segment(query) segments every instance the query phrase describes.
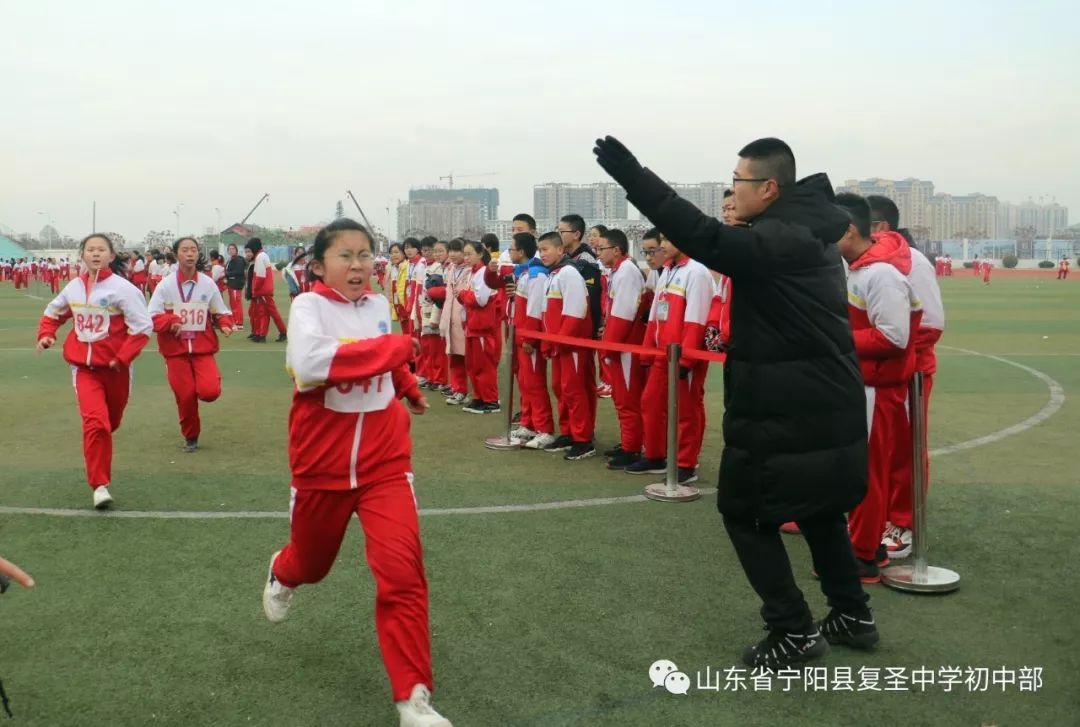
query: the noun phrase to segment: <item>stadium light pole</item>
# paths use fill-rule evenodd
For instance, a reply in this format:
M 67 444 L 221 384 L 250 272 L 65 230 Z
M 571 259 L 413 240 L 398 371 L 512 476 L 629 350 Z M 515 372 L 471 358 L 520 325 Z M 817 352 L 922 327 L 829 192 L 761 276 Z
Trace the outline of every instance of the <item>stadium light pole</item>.
M 180 210 L 183 205 L 183 202 L 178 202 L 176 207 L 173 212 L 176 219 L 176 237 L 178 237 L 182 234 L 180 230 Z

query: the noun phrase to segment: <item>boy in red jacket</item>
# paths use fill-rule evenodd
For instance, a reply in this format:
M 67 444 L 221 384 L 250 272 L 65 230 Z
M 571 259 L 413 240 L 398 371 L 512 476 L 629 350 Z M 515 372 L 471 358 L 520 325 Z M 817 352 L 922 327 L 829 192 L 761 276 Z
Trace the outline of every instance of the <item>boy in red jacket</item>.
M 172 245 L 178 261 L 178 270 L 158 285 L 149 303 L 149 311 L 158 340 L 159 351 L 165 360 L 168 381 L 176 401 L 185 453 L 197 450 L 201 426 L 198 401 L 213 402 L 221 395 L 221 378 L 214 356 L 220 348 L 214 326 L 218 326 L 227 338 L 232 332 L 231 310 L 225 305 L 217 285 L 212 278 L 196 270 L 200 254 L 198 243 L 192 238 L 182 238 Z
M 320 231 L 313 245 L 311 271 L 315 279 L 312 291 L 297 297 L 290 311 L 293 334 L 287 343 L 287 365 L 296 385 L 289 421 L 289 458 L 292 477 L 290 542 L 272 557 L 263 596 L 264 615 L 274 624 L 286 620 L 298 585 L 319 582 L 331 569 L 352 515 L 358 516 L 365 535 L 365 553 L 376 583 L 376 631 L 402 727 L 451 727 L 430 705 L 432 678 L 427 590 L 413 483 L 409 413 L 399 400 L 404 396 L 412 413 L 421 415 L 429 407 L 408 367 L 420 348 L 410 336 L 391 334 L 390 308 L 386 297 L 371 290 L 370 279 L 373 269 L 372 239 L 366 229 L 350 219 L 340 219 Z
M 848 263 L 848 313 L 867 398 L 867 416 L 869 428 L 868 455 L 869 467 L 867 493 L 863 500 L 849 515 L 849 529 L 862 583 L 880 582 L 879 564 L 887 561 L 887 549 L 881 542 L 886 523 L 892 476 L 892 450 L 896 446 L 895 423 L 904 413 L 908 384 L 915 370 L 916 356 L 915 337 L 922 315 L 921 306 L 907 277 L 911 270 L 911 252 L 900 235 L 886 237 L 877 242 L 870 237 L 871 219 L 870 207 L 866 200 L 854 194 L 839 194 L 835 203 L 849 212 L 852 222 L 846 234 L 837 243 L 840 253 Z
M 268 256 L 263 250 L 263 246 L 259 238 L 252 238 L 245 246 L 245 257 L 250 264 L 248 284 L 251 303 L 249 310 L 249 316 L 252 322 L 252 330 L 251 341 L 264 344 L 269 330 L 271 318 L 279 332 L 277 342 L 287 341 L 286 326 L 274 299 L 274 268 Z

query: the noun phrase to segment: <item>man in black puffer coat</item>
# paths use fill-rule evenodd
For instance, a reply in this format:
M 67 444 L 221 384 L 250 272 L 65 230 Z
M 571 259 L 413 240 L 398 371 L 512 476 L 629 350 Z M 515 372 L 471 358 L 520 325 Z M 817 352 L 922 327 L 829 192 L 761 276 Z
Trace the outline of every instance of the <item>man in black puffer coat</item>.
M 628 200 L 683 252 L 713 270 L 729 276 L 732 283 L 731 336 L 724 368 L 724 447 L 720 465 L 718 507 L 746 575 L 763 602 L 762 613 L 770 635 L 742 653 L 747 664 L 776 669 L 822 655 L 833 642 L 868 649 L 879 639 L 848 536 L 845 513 L 861 501 L 867 488 L 867 406 L 848 319 L 845 276 L 836 242 L 847 232 L 851 218 L 833 204 L 833 189 L 824 173 L 795 182 L 795 159 L 788 145 L 777 139 L 760 139 L 741 149 L 733 181 L 736 214 L 748 227 L 725 226 L 680 197 L 615 139 L 608 136 L 593 149 L 601 166 L 626 190 Z M 832 611 L 817 626 L 796 583 L 777 527 L 788 520 L 800 524 Z

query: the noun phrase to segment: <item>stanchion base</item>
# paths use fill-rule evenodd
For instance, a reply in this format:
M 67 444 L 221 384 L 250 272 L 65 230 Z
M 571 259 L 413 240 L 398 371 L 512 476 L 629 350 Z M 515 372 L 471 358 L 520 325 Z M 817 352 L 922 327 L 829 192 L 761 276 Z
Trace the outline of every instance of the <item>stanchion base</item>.
M 700 498 L 701 494 L 698 488 L 690 486 L 677 486 L 673 491 L 669 492 L 665 483 L 654 483 L 646 487 L 644 491 L 644 496 L 651 500 L 662 502 L 689 502 Z
M 485 439 L 484 446 L 489 449 L 496 451 L 511 451 L 521 449 L 522 444 L 515 441 L 509 440 L 504 436 L 499 436 Z
M 943 593 L 950 592 L 959 588 L 960 576 L 955 572 L 941 567 L 927 566 L 925 576 L 917 579 L 915 575 L 915 567 L 911 565 L 899 565 L 885 568 L 881 571 L 882 583 L 897 590 L 916 593 Z

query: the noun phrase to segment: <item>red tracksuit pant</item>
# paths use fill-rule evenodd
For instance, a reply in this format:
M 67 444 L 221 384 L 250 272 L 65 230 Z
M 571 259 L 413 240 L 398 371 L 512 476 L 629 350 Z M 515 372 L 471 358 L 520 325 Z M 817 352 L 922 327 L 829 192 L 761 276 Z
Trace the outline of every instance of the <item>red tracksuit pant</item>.
M 628 353 L 612 353 L 607 366 L 607 381 L 612 387 L 612 396 L 620 429 L 620 446 L 624 452 L 637 453 L 641 451 L 643 439 L 642 408 L 642 399 L 645 383 L 645 368 L 638 357 Z
M 893 461 L 892 451 L 899 444 L 895 423 L 904 415 L 907 387 L 903 385 L 887 387 L 865 387 L 866 391 L 869 430 L 868 445 L 868 483 L 866 497 L 849 513 L 849 527 L 853 549 L 857 558 L 869 561 L 874 559 L 883 534 L 889 506 Z M 906 443 L 907 448 L 910 453 L 910 445 Z
M 696 362 L 686 378 L 680 378 L 678 385 L 678 440 L 677 467 L 682 468 L 696 468 L 702 444 L 705 422 L 703 401 L 705 381 L 708 369 L 708 362 Z M 667 459 L 667 407 L 668 385 L 667 362 L 664 357 L 656 357 L 650 366 L 642 397 L 644 458 L 649 459 Z
M 498 360 L 496 342 L 497 334 L 492 332 L 479 335 L 469 334 L 466 338 L 466 346 L 465 363 L 474 398 L 486 403 L 495 403 L 499 401 L 499 394 L 497 380 Z
M 911 426 L 907 408 L 904 408 L 895 425 L 895 439 L 896 445 L 893 449 L 893 459 L 887 520 L 897 526 L 909 529 L 913 528 L 913 513 L 912 468 L 913 456 Z M 929 487 L 928 424 L 929 401 L 933 384 L 933 374 L 923 374 L 923 397 L 922 404 L 925 427 L 923 445 L 925 454 L 923 462 L 925 482 Z
M 83 447 L 88 483 L 92 489 L 111 483 L 112 435 L 119 427 L 130 395 L 132 375 L 131 368 L 118 369 L 73 367 L 73 383 L 83 424 Z
M 447 354 L 448 362 L 450 385 L 452 389 L 453 393 L 467 393 L 468 389 L 468 378 L 464 355 L 452 354 Z
M 179 414 L 179 420 L 182 436 L 188 440 L 199 438 L 201 427 L 198 405 L 199 401 L 210 402 L 214 401 L 221 395 L 221 377 L 213 354 L 197 354 L 176 356 L 165 358 L 167 380 L 174 394 Z
M 420 336 L 421 350 L 421 356 L 418 374 L 423 376 L 430 382 L 442 385 L 447 382 L 447 375 L 445 369 L 445 342 L 439 334 L 426 334 Z
M 558 400 L 558 406 L 560 433 L 571 437 L 574 442 L 583 443 L 593 441 L 597 403 L 596 389 L 595 358 L 594 350 L 562 345 L 557 345 L 557 353 L 552 366 L 552 384 Z
M 547 363 L 538 350 L 528 355 L 520 346 L 517 350 L 517 373 L 522 403 L 520 425 L 538 433 L 554 434 L 554 421 L 547 386 Z
M 395 478 L 365 485 L 355 490 L 293 490 L 290 506 L 290 540 L 274 561 L 272 568 L 275 577 L 288 588 L 318 582 L 326 576 L 335 561 L 351 517 L 356 514 L 364 531 L 366 559 L 376 582 L 375 626 L 383 659 L 395 701 L 407 700 L 416 683 L 433 688 L 430 649 L 427 584 L 424 569 L 416 503 L 412 487 L 412 475 L 403 473 Z
M 239 290 L 231 288 L 227 288 L 228 294 L 228 302 L 232 311 L 232 317 L 237 326 L 243 326 L 244 322 L 243 290 Z

